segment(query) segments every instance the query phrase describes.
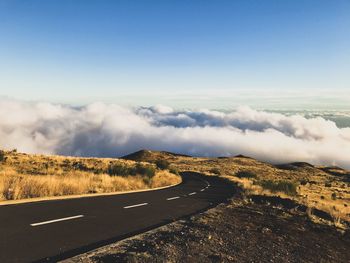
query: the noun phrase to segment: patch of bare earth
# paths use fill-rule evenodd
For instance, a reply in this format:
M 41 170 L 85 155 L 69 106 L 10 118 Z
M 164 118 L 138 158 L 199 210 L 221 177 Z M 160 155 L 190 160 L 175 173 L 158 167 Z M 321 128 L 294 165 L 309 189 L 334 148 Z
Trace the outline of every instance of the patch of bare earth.
M 255 203 L 249 198 L 234 198 L 226 204 L 222 204 L 202 214 L 164 226 L 146 233 L 90 252 L 65 261 L 70 262 L 350 262 L 350 235 L 349 231 L 340 232 L 333 227 L 321 224 L 314 224 L 305 213 L 295 208 L 287 208 L 282 205 L 273 205 L 261 202 Z

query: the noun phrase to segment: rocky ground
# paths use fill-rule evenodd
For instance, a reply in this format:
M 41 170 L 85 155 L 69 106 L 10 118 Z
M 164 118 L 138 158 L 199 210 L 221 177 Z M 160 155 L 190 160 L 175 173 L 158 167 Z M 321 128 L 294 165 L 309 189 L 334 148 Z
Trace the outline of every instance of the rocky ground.
M 206 212 L 159 228 L 154 230 L 90 252 L 65 261 L 65 263 L 70 262 L 350 262 L 350 231 L 341 231 L 332 226 L 321 224 L 316 224 L 312 222 L 303 207 L 299 207 L 296 203 L 286 202 L 282 198 L 280 204 L 275 198 L 273 203 L 258 196 L 251 197 L 238 196 Z

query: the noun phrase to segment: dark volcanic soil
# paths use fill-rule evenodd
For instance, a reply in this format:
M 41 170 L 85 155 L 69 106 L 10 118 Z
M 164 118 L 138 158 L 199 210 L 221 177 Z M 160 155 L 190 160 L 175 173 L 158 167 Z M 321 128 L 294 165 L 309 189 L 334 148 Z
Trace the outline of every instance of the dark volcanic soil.
M 350 232 L 341 233 L 333 227 L 312 223 L 304 213 L 295 209 L 290 209 L 263 204 L 258 204 L 246 201 L 240 198 L 235 198 L 227 204 L 222 204 L 202 214 L 194 216 L 187 220 L 179 221 L 146 233 L 71 259 L 65 262 L 350 262 Z

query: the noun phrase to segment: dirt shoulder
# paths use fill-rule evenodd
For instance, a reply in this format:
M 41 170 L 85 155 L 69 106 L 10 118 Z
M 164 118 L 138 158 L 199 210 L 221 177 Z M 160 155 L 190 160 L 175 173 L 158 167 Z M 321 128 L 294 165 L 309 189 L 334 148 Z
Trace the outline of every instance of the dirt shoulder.
M 154 230 L 90 252 L 65 261 L 70 262 L 350 262 L 350 233 L 346 231 L 340 232 L 333 227 L 314 223 L 310 220 L 306 213 L 295 208 L 287 208 L 282 205 L 273 205 L 262 202 L 256 203 L 250 198 L 235 197 L 228 202 L 199 215 L 164 226 Z

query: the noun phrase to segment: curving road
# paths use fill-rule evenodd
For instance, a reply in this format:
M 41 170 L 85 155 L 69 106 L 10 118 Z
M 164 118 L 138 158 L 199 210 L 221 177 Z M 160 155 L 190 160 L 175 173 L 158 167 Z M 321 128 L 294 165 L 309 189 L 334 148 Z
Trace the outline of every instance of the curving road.
M 177 186 L 161 190 L 126 194 L 109 196 L 91 197 L 75 199 L 49 201 L 5 206 L 0 206 L 0 262 L 55 262 L 119 240 L 151 229 L 183 217 L 203 211 L 224 201 L 234 194 L 234 188 L 222 179 L 214 177 L 206 177 L 196 173 L 188 172 L 182 174 L 184 182 Z

